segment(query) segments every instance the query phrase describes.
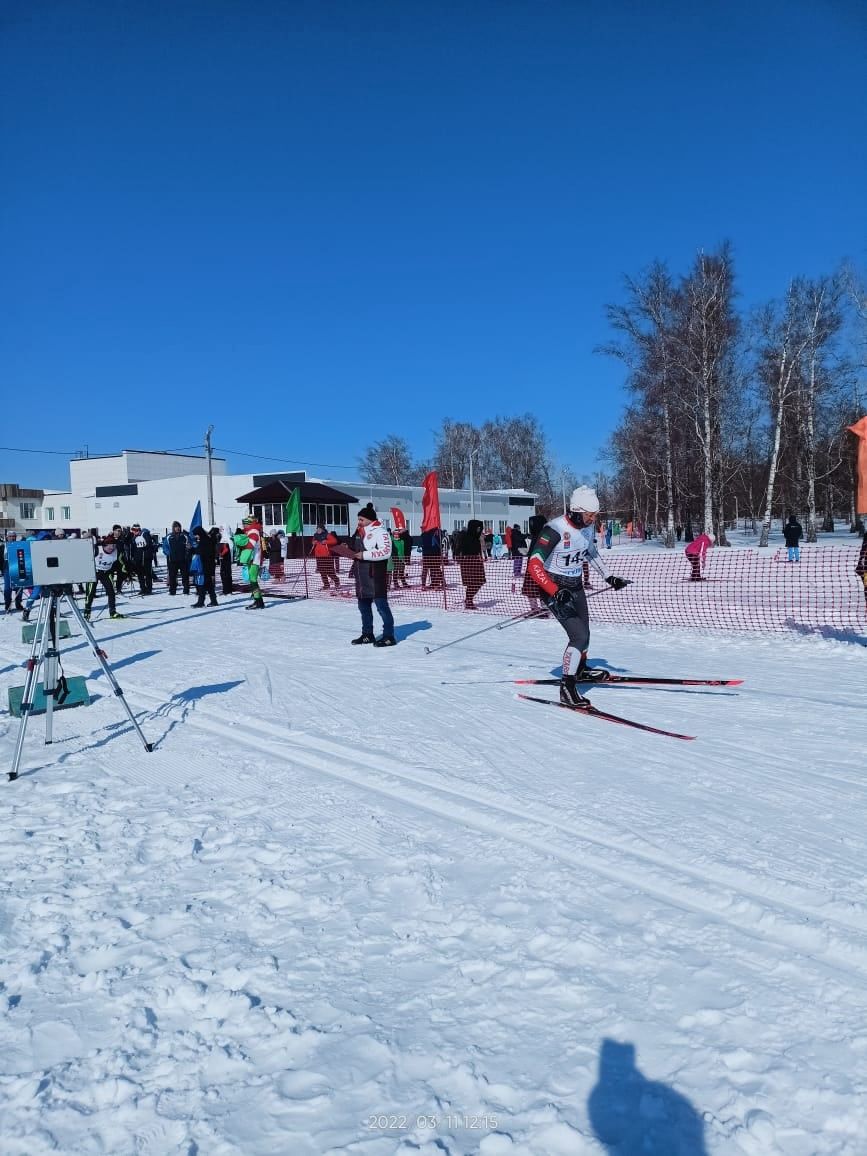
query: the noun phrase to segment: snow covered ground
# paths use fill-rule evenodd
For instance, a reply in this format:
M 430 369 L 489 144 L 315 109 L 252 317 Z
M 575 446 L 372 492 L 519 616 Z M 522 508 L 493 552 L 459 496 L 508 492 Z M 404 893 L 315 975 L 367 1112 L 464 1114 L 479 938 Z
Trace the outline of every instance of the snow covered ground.
M 55 715 L 55 745 L 44 747 L 44 719 L 30 721 L 20 780 L 0 785 L 0 1152 L 7 1156 L 65 1153 L 230 1154 L 408 1153 L 498 1156 L 859 1154 L 867 1151 L 867 941 L 864 741 L 867 625 L 861 641 L 793 635 L 737 635 L 596 625 L 590 657 L 619 673 L 745 678 L 737 690 L 595 687 L 594 703 L 627 716 L 699 736 L 688 744 L 515 700 L 511 679 L 555 672 L 563 637 L 552 621 L 530 622 L 427 656 L 423 650 L 492 621 L 438 611 L 398 610 L 399 648 L 349 647 L 360 626 L 353 602 L 272 602 L 264 614 L 245 613 L 239 596 L 199 612 L 184 597 L 129 600 L 126 620 L 94 626 L 154 752 L 146 754 L 81 637 L 63 643 L 65 672 L 87 675 L 94 705 Z M 19 618 L 0 620 L 0 694 L 23 680 Z M 18 723 L 0 714 L 0 772 L 10 764 Z

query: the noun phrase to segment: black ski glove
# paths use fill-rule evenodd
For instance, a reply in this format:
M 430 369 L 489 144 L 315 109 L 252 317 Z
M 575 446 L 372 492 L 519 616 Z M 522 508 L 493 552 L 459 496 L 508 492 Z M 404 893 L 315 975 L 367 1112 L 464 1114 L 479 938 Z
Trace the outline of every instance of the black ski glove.
M 623 589 L 628 585 L 630 581 L 617 576 L 611 575 L 605 579 L 606 583 L 614 590 L 619 591 Z
M 564 612 L 568 612 L 572 606 L 572 594 L 569 589 L 561 587 L 557 591 L 552 598 L 552 605 L 557 611 Z

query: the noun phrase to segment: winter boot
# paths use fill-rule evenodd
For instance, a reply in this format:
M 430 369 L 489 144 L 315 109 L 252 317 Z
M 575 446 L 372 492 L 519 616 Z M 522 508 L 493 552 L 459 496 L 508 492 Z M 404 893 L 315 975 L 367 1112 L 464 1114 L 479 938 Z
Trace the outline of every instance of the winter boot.
M 384 636 L 373 641 L 373 645 L 378 648 L 396 646 L 396 641 L 393 636 Z
M 351 640 L 351 645 L 356 645 L 371 644 L 375 643 L 374 635 L 362 633 L 358 638 Z
M 24 608 L 21 613 L 22 613 L 22 621 L 29 622 L 30 618 L 30 608 Z
M 604 681 L 609 678 L 609 672 L 601 668 L 592 668 L 587 665 L 587 651 L 581 653 L 580 660 L 576 676 L 578 682 L 585 682 Z
M 126 616 L 116 611 L 110 613 L 109 618 L 116 620 L 125 619 Z M 89 614 L 85 616 L 89 619 Z
M 590 705 L 589 700 L 580 694 L 577 690 L 577 681 L 575 676 L 565 675 L 561 678 L 560 685 L 560 700 L 563 705 L 584 707 Z
M 246 610 L 251 610 L 264 609 L 265 607 L 264 600 L 260 599 L 259 600 L 255 600 L 245 607 Z

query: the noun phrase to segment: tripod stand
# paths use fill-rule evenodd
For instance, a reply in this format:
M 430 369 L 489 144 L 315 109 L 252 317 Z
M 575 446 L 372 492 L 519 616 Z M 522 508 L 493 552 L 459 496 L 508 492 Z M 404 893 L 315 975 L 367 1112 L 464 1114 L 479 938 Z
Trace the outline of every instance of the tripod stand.
M 9 781 L 17 780 L 27 723 L 32 710 L 41 667 L 45 702 L 46 724 L 46 746 L 52 743 L 53 712 L 55 704 L 61 706 L 68 694 L 66 679 L 60 669 L 60 654 L 57 641 L 57 614 L 61 600 L 65 599 L 67 604 L 89 642 L 90 646 L 114 692 L 121 702 L 146 751 L 151 752 L 154 747 L 146 739 L 124 696 L 123 692 L 107 662 L 106 657 L 73 598 L 71 585 L 43 587 L 21 704 L 21 718 Z

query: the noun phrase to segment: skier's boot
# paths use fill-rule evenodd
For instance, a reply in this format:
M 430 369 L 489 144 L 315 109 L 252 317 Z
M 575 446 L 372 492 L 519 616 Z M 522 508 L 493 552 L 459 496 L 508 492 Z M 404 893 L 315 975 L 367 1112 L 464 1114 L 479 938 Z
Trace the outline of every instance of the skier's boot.
M 560 700 L 564 705 L 571 706 L 585 707 L 590 705 L 589 700 L 580 694 L 577 689 L 577 681 L 576 676 L 565 675 L 561 678 L 560 685 Z
M 120 613 L 115 611 L 115 612 L 110 613 L 109 617 L 114 620 L 125 619 L 126 616 Z M 89 615 L 85 616 L 89 618 Z
M 357 638 L 351 640 L 351 644 L 354 645 L 372 644 L 376 641 L 372 634 L 367 634 L 363 633 Z
M 579 682 L 591 682 L 604 681 L 609 678 L 609 672 L 602 668 L 595 668 L 587 666 L 587 657 L 586 652 L 582 652 L 576 677 Z

